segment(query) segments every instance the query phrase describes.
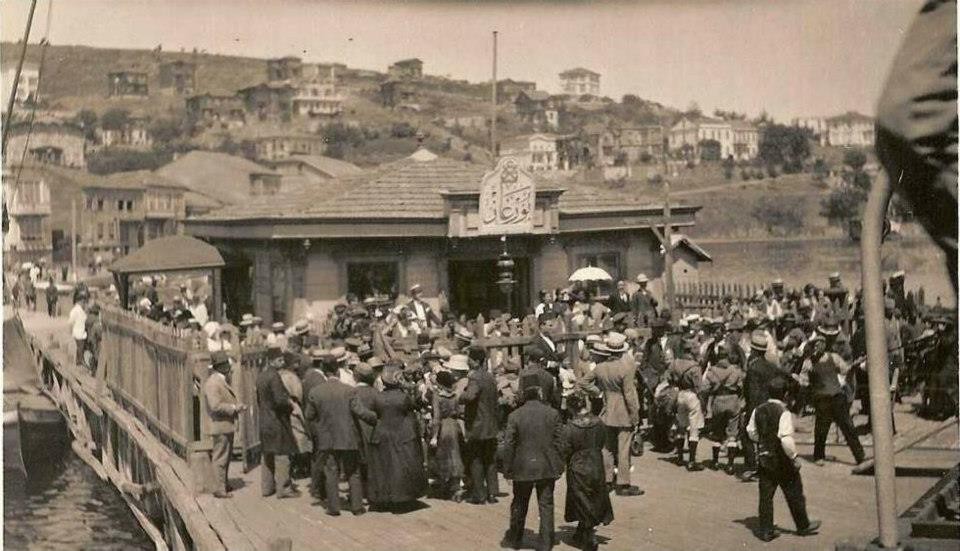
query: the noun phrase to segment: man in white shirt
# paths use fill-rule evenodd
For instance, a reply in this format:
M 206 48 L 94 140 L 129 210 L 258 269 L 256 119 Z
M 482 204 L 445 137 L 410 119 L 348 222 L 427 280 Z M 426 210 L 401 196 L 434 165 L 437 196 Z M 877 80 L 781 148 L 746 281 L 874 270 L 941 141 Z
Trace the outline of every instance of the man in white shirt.
M 87 336 L 86 327 L 87 314 L 85 309 L 87 300 L 86 297 L 81 296 L 72 308 L 69 314 L 69 322 L 71 326 L 71 330 L 76 346 L 76 365 L 80 367 L 84 366 L 84 354 Z

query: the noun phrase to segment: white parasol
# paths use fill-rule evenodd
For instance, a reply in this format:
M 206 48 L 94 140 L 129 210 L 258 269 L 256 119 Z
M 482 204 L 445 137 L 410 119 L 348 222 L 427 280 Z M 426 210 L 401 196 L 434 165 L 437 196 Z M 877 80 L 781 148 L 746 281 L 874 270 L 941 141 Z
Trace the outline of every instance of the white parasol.
M 600 268 L 591 266 L 587 266 L 576 270 L 567 280 L 571 282 L 605 281 L 609 281 L 613 279 L 606 271 Z

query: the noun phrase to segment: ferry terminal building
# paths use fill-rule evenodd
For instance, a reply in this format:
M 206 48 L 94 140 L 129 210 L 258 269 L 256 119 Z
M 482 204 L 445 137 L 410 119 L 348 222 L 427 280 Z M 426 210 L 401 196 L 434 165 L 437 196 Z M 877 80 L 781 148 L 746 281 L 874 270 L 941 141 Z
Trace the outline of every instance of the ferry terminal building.
M 451 311 L 472 316 L 494 309 L 506 310 L 508 302 L 497 284 L 497 258 L 505 248 L 515 263 L 511 308 L 518 315 L 533 309 L 539 289 L 567 288 L 569 274 L 578 267 L 593 265 L 605 269 L 615 279 L 631 279 L 641 272 L 653 279 L 662 275 L 664 265 L 661 244 L 651 227 L 663 229 L 663 206 L 648 204 L 579 183 L 544 181 L 520 170 L 530 205 L 523 225 L 510 229 L 505 243 L 481 218 L 481 183 L 502 179 L 503 159 L 495 172 L 481 165 L 441 158 L 422 148 L 411 156 L 358 176 L 345 178 L 322 189 L 255 197 L 245 204 L 232 205 L 185 221 L 185 232 L 214 244 L 224 257 L 223 295 L 229 319 L 238 319 L 243 312 L 254 312 L 268 324 L 275 321 L 291 322 L 309 310 L 320 316 L 350 292 L 362 299 L 373 294 L 398 295 L 419 282 L 427 300 L 435 303 L 441 291 L 447 296 Z M 694 225 L 699 206 L 673 206 L 670 225 L 676 232 Z M 698 247 L 684 247 L 684 241 L 676 252 L 686 268 L 703 257 Z

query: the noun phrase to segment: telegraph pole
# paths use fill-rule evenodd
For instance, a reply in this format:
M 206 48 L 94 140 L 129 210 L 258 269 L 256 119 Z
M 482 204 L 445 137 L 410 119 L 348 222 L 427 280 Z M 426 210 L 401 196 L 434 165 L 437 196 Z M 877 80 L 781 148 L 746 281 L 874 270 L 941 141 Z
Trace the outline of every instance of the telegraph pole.
M 77 231 L 76 224 L 77 226 L 76 213 L 76 199 L 72 199 L 71 204 L 71 257 L 72 279 L 75 283 L 77 280 Z
M 497 45 L 498 31 L 494 30 L 492 34 L 493 38 L 492 81 L 491 98 L 492 102 L 491 107 L 491 127 L 490 131 L 491 145 L 491 152 L 492 164 L 496 167 L 497 159 L 496 124 L 497 114 Z
M 675 300 L 675 292 L 672 267 L 673 263 L 672 226 L 671 217 L 670 194 L 670 181 L 668 174 L 667 153 L 669 144 L 668 140 L 665 136 L 662 141 L 662 151 L 661 156 L 664 176 L 663 180 L 664 190 L 664 201 L 663 212 L 664 224 L 662 245 L 664 249 L 664 269 L 665 301 L 671 313 L 671 316 L 675 316 L 674 308 Z

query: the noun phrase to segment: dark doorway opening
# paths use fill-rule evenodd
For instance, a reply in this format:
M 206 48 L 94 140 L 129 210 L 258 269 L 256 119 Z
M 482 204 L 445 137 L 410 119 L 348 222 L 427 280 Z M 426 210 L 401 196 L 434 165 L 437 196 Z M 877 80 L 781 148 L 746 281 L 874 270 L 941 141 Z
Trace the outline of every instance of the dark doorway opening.
M 515 264 L 513 277 L 516 282 L 512 291 L 509 305 L 504 294 L 497 285 L 498 273 L 495 258 L 480 260 L 450 260 L 448 268 L 450 305 L 453 312 L 473 317 L 482 314 L 487 318 L 491 309 L 497 309 L 505 312 L 509 311 L 515 315 L 524 315 L 530 308 L 530 258 L 514 258 Z
M 226 264 L 222 270 L 222 299 L 226 308 L 226 314 L 228 319 L 238 322 L 243 313 L 253 313 L 253 291 L 254 287 L 253 276 L 253 263 L 249 258 L 241 254 L 222 253 Z

